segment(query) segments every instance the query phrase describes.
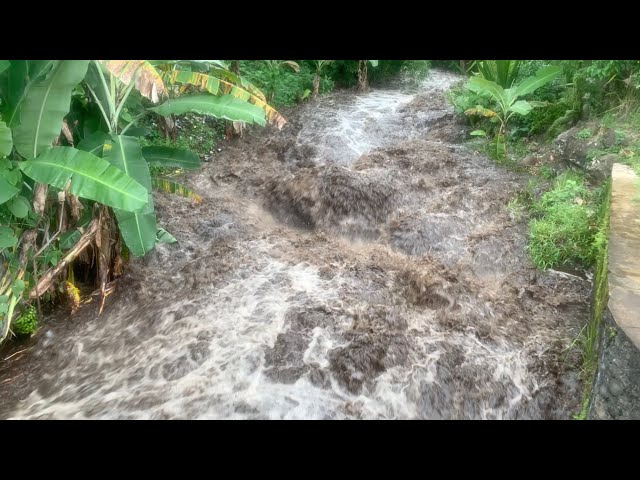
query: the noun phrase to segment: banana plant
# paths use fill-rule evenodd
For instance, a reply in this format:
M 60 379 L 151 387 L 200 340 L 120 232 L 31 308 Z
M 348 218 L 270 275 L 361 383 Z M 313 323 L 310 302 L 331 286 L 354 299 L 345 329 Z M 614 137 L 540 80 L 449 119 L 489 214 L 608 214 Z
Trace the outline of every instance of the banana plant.
M 378 67 L 378 60 L 358 60 L 358 90 L 363 91 L 367 91 L 369 86 L 368 81 L 368 64 L 370 64 L 374 67 Z
M 7 335 L 15 311 L 26 308 L 29 301 L 39 299 L 89 245 L 95 245 L 103 301 L 108 272 L 119 257 L 121 239 L 135 257 L 146 254 L 157 244 L 176 241 L 169 233 L 157 226 L 151 191 L 154 187 L 200 200 L 196 194 L 176 183 L 152 178 L 149 172 L 149 164 L 195 169 L 201 164 L 194 152 L 166 147 L 141 147 L 133 132 L 138 121 L 146 115 L 177 115 L 188 112 L 197 112 L 214 117 L 265 125 L 267 120 L 281 127 L 285 120 L 267 105 L 261 92 L 226 70 L 226 63 L 219 61 L 161 61 L 49 60 L 31 61 L 0 61 L 0 272 L 0 341 Z M 162 69 L 155 68 L 158 64 L 196 66 L 206 73 L 218 72 L 218 89 L 213 89 L 214 81 L 195 93 L 182 90 L 179 97 L 168 97 L 175 84 L 164 85 Z
M 316 98 L 319 92 L 319 87 L 322 69 L 334 60 L 314 60 L 315 72 L 313 83 L 313 89 L 312 98 Z
M 247 103 L 255 107 L 253 117 L 249 116 L 248 121 L 240 118 L 229 118 L 223 115 L 217 118 L 226 118 L 232 121 L 242 121 L 249 124 L 254 123 L 264 125 L 265 121 L 281 130 L 286 121 L 282 115 L 269 105 L 263 92 L 254 85 L 234 72 L 220 66 L 218 62 L 210 61 L 156 61 L 155 66 L 161 74 L 163 82 L 170 90 L 176 96 L 190 89 L 200 93 L 207 93 L 211 95 L 232 96 L 235 107 L 243 107 Z M 287 66 L 295 71 L 299 71 L 299 66 L 294 62 L 287 62 L 267 61 L 272 68 L 276 69 Z M 262 109 L 262 114 L 256 109 Z
M 277 92 L 279 80 L 279 74 L 280 70 L 286 67 L 296 73 L 300 73 L 300 67 L 297 62 L 289 60 L 284 61 L 278 60 L 263 60 L 268 68 L 269 74 L 267 89 L 268 89 L 268 101 L 272 102 Z
M 150 112 L 165 117 L 193 112 L 217 118 L 265 126 L 269 106 L 255 95 L 234 85 L 230 80 L 241 83 L 240 79 L 223 68 L 225 64 L 215 61 L 139 61 L 95 61 L 92 67 L 93 77 L 87 76 L 87 87 L 98 105 L 108 126 L 109 138 L 104 142 L 103 157 L 129 175 L 150 191 L 153 185 L 167 185 L 167 182 L 152 181 L 145 155 L 149 156 L 151 162 L 160 163 L 165 159 L 165 166 L 171 165 L 183 168 L 199 168 L 199 162 L 192 152 L 167 147 L 142 149 L 135 137 L 127 137 L 123 134 L 142 117 Z M 135 212 L 114 209 L 119 228 L 126 245 L 134 256 L 143 256 L 156 246 L 157 228 L 152 198 L 149 194 L 147 205 L 142 211 Z M 139 112 L 119 131 L 120 115 L 134 87 L 137 91 L 153 103 L 163 102 L 159 105 L 140 108 L 140 102 L 133 101 Z M 168 190 L 183 194 L 189 190 L 179 185 Z M 102 98 L 96 93 L 100 83 L 102 87 Z M 207 73 L 194 71 L 194 64 Z
M 508 88 L 512 87 L 518 75 L 522 61 L 520 60 L 482 60 L 480 61 L 476 61 L 473 66 L 484 79 L 495 82 L 503 88 Z
M 492 99 L 496 105 L 495 109 L 488 109 L 479 105 L 465 111 L 465 115 L 480 115 L 499 123 L 499 129 L 496 139 L 497 156 L 500 160 L 506 157 L 506 138 L 508 122 L 513 115 L 528 115 L 533 108 L 546 105 L 542 102 L 528 101 L 520 98 L 533 92 L 562 74 L 560 67 L 552 66 L 541 69 L 533 76 L 525 79 L 517 85 L 505 89 L 497 83 L 478 76 L 471 77 L 465 85 L 468 90 Z M 470 134 L 486 136 L 486 132 L 482 130 L 476 130 Z

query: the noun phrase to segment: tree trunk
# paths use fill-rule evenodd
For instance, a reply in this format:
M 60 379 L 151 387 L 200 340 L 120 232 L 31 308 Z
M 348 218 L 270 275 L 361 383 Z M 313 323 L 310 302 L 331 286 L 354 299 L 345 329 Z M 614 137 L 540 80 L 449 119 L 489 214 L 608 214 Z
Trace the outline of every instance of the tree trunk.
M 320 73 L 318 72 L 316 72 L 313 82 L 313 95 L 312 93 L 313 98 L 317 97 L 318 93 L 319 93 Z
M 234 122 L 229 120 L 225 120 L 225 137 L 228 141 L 234 138 L 234 137 L 241 136 L 243 127 L 242 122 Z M 232 60 L 230 64 L 230 71 L 237 75 L 241 74 L 240 73 L 240 65 L 239 60 Z
M 177 128 L 174 119 L 173 115 L 165 117 L 159 117 L 158 126 L 163 138 L 170 138 L 174 144 L 176 142 L 177 134 Z
M 364 92 L 368 91 L 368 79 L 367 60 L 359 60 L 358 69 L 358 85 L 357 87 L 359 91 Z

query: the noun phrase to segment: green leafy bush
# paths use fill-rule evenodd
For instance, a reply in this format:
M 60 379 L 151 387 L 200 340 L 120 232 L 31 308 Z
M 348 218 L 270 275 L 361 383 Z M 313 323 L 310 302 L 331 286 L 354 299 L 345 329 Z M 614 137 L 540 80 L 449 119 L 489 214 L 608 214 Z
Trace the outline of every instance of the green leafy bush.
M 302 101 L 307 90 L 312 91 L 315 68 L 311 61 L 295 61 L 299 67 L 299 72 L 286 68 L 281 68 L 275 71 L 264 61 L 240 61 L 242 76 L 264 90 L 269 95 L 273 96 L 273 104 L 277 107 L 287 107 L 292 106 Z M 334 63 L 340 62 L 331 62 L 324 70 L 320 78 L 319 93 L 327 93 L 335 88 L 335 83 L 330 76 Z
M 29 336 L 33 334 L 36 330 L 38 326 L 38 322 L 37 318 L 36 309 L 34 306 L 31 306 L 26 310 L 18 317 L 14 321 L 12 325 L 12 330 L 16 336 Z
M 532 219 L 529 226 L 529 242 L 527 248 L 535 265 L 542 269 L 551 268 L 563 265 L 590 266 L 595 261 L 594 252 L 595 216 L 592 199 L 581 178 L 565 173 L 557 179 L 552 189 L 541 196 L 539 200 L 533 203 L 532 212 L 537 218 Z

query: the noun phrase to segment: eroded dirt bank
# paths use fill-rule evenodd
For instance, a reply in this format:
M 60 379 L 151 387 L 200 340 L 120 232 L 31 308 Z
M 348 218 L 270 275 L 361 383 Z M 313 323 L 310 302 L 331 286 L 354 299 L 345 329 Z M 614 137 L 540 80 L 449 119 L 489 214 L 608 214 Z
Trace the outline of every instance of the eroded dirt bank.
M 465 133 L 451 113 L 442 93 L 458 78 L 435 70 L 419 91 L 377 89 L 363 96 L 341 91 L 296 109 L 282 131 L 256 130 L 229 145 L 184 182 L 203 196 L 202 204 L 160 194 L 155 195 L 160 222 L 179 240 L 179 245 L 161 246 L 147 260 L 133 262 L 101 318 L 90 304 L 69 322 L 61 311 L 38 334 L 26 355 L 0 365 L 1 418 L 567 418 L 577 410 L 581 392 L 566 349 L 588 315 L 589 282 L 558 272 L 537 273 L 525 254 L 526 224 L 513 222 L 504 207 L 528 178 L 507 171 L 458 144 Z

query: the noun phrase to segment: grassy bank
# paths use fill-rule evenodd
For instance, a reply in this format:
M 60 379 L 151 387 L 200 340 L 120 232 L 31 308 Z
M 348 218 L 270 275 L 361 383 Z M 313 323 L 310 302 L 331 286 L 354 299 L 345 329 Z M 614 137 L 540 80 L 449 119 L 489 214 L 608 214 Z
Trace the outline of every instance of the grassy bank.
M 581 368 L 580 373 L 583 384 L 581 411 L 573 417 L 577 419 L 586 419 L 589 410 L 591 394 L 598 363 L 599 353 L 599 337 L 601 332 L 602 316 L 607 305 L 608 293 L 608 243 L 610 202 L 611 192 L 611 179 L 605 185 L 602 193 L 601 204 L 598 213 L 598 229 L 594 238 L 593 249 L 593 255 L 595 259 L 590 318 L 577 339 L 577 346 L 581 354 Z

